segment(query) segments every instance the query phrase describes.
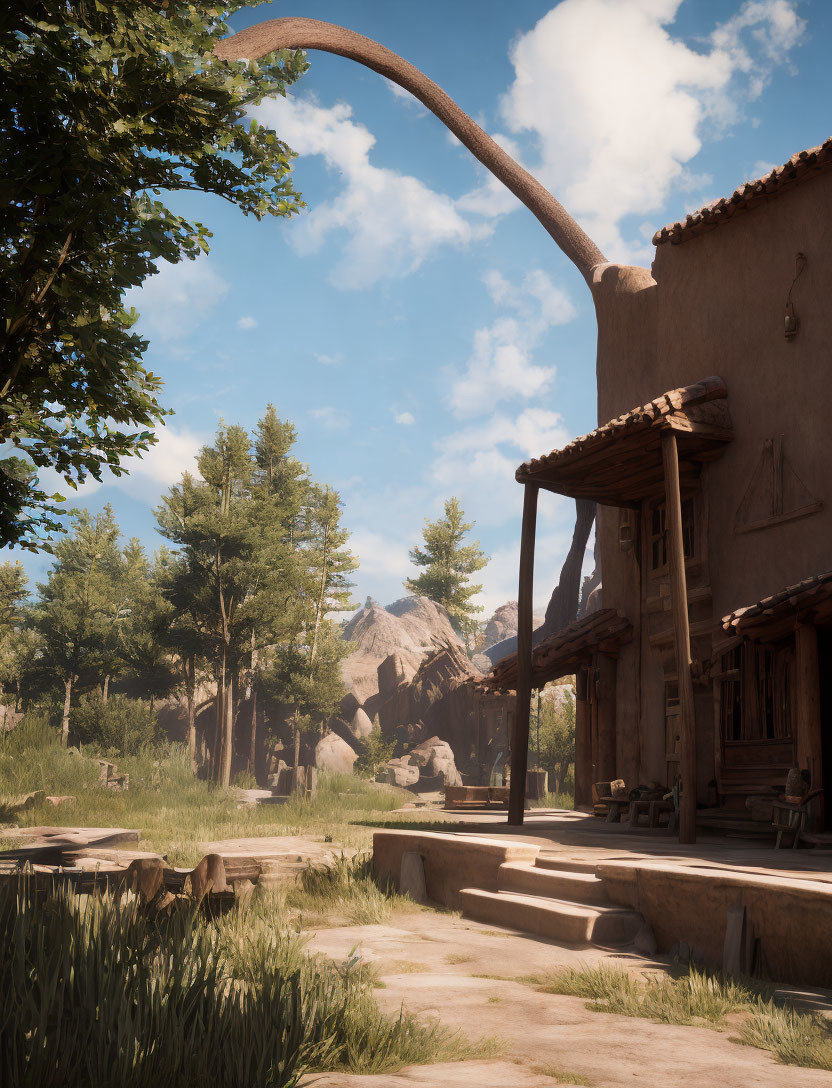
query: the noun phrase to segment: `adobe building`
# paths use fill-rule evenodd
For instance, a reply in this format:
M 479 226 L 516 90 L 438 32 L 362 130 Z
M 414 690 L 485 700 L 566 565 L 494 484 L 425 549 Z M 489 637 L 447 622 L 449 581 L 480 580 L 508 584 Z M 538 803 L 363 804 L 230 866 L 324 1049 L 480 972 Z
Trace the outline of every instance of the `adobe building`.
M 588 804 L 592 782 L 622 777 L 628 786 L 656 781 L 670 788 L 681 778 L 680 838 L 693 842 L 696 823 L 722 823 L 747 812 L 747 798 L 782 795 L 790 768 L 799 767 L 828 800 L 813 803 L 809 824 L 817 831 L 832 824 L 832 369 L 832 139 L 737 190 L 734 194 L 658 231 L 652 269 L 606 263 L 594 267 L 591 286 L 598 320 L 597 376 L 599 429 L 518 468 L 516 476 L 526 490 L 520 590 L 530 617 L 537 489 L 596 501 L 601 607 L 531 650 L 530 630 L 517 654 L 495 667 L 495 683 L 518 690 L 518 713 L 532 686 L 577 671 L 576 805 Z

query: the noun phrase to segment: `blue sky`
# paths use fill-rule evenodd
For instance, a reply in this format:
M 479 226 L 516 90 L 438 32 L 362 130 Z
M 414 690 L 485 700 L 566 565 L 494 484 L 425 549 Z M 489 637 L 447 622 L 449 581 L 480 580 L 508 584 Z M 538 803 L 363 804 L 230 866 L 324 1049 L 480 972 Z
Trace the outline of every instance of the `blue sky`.
M 164 403 L 174 410 L 155 449 L 123 479 L 82 488 L 78 501 L 95 510 L 110 501 L 125 532 L 157 547 L 152 508 L 223 420 L 252 428 L 269 401 L 298 428 L 297 453 L 318 480 L 338 488 L 359 560 L 354 597 L 398 598 L 424 518 L 437 516 L 447 496 L 458 494 L 491 561 L 482 574 L 486 611 L 515 596 L 521 489 L 512 478 L 517 464 L 595 426 L 595 318 L 586 284 L 529 212 L 499 186 L 420 104 L 381 77 L 347 60 L 312 51 L 311 67 L 288 100 L 266 104 L 257 113 L 297 150 L 295 181 L 310 206 L 301 218 L 257 223 L 215 198 L 180 195 L 173 204 L 213 229 L 211 254 L 197 262 L 165 267 L 131 298 L 150 343 L 146 363 L 165 380 Z M 234 18 L 236 27 L 287 14 L 338 22 L 380 41 L 424 70 L 559 197 L 611 259 L 650 265 L 654 230 L 830 136 L 832 14 L 824 0 L 564 0 L 560 4 L 527 0 L 510 5 L 494 0 L 424 0 L 418 5 L 365 0 L 320 0 L 300 4 L 268 3 Z M 536 599 L 545 604 L 571 537 L 572 503 L 544 494 L 539 515 Z M 21 556 L 33 577 L 42 577 L 47 558 Z

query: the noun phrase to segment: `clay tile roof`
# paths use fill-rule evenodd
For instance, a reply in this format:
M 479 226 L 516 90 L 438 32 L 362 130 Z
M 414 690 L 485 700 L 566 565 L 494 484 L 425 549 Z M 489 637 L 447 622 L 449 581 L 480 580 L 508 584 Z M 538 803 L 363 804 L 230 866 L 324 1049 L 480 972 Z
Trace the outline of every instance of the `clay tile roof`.
M 753 637 L 786 618 L 792 618 L 799 612 L 811 613 L 818 605 L 827 609 L 832 603 L 832 570 L 806 578 L 800 582 L 785 588 L 749 606 L 737 609 L 722 619 L 723 629 L 731 634 L 749 635 Z
M 663 429 L 674 429 L 682 440 L 679 456 L 702 461 L 717 454 L 732 437 L 726 387 L 721 377 L 711 376 L 691 385 L 672 390 L 641 406 L 629 411 L 559 449 L 524 463 L 516 470 L 515 477 L 520 483 L 535 483 L 548 490 L 578 498 L 584 497 L 617 505 L 634 505 L 663 485 L 660 433 Z
M 784 164 L 773 169 L 763 177 L 744 183 L 728 197 L 719 199 L 700 209 L 687 215 L 684 219 L 667 225 L 654 234 L 653 243 L 657 246 L 668 242 L 677 244 L 729 221 L 735 214 L 750 210 L 771 196 L 776 195 L 793 183 L 814 175 L 832 164 L 832 136 L 821 145 L 795 154 Z
M 541 641 L 532 651 L 532 687 L 541 687 L 550 681 L 573 673 L 579 665 L 587 662 L 593 650 L 600 649 L 612 653 L 632 638 L 633 625 L 613 609 L 607 608 L 588 614 Z M 513 690 L 517 681 L 517 653 L 499 660 L 485 682 L 500 691 Z

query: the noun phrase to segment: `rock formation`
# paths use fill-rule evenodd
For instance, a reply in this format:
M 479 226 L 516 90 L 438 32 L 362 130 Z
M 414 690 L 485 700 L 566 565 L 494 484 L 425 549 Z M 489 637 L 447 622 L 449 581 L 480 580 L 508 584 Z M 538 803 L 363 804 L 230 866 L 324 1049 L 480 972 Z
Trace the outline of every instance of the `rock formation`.
M 423 658 L 438 645 L 448 643 L 462 649 L 462 643 L 452 626 L 446 610 L 441 606 L 423 597 L 408 597 L 397 601 L 385 608 L 375 605 L 360 610 L 345 627 L 343 637 L 357 644 L 355 651 L 343 662 L 342 673 L 345 684 L 360 706 L 379 693 L 379 680 L 389 689 L 402 680 L 409 680 L 414 676 Z M 379 666 L 394 653 L 397 659 L 379 675 Z

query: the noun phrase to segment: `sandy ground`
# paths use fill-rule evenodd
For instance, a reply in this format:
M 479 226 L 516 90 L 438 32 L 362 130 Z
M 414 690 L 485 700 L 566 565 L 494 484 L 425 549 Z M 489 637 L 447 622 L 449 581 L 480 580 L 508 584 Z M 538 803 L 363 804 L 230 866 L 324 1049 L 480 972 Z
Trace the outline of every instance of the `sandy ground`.
M 632 955 L 568 949 L 543 940 L 432 911 L 396 914 L 389 925 L 322 929 L 310 940 L 310 949 L 343 962 L 355 946 L 366 961 L 374 964 L 385 986 L 374 991 L 381 1007 L 396 1013 L 402 1005 L 423 1017 L 437 1016 L 445 1026 L 462 1029 L 470 1038 L 497 1037 L 505 1041 L 505 1051 L 498 1060 L 416 1067 L 381 1076 L 309 1075 L 302 1083 L 310 1088 L 463 1088 L 539 1088 L 556 1084 L 588 1084 L 595 1088 L 633 1086 L 677 1088 L 832 1088 L 832 1073 L 784 1066 L 768 1053 L 736 1043 L 730 1030 L 674 1026 L 589 1011 L 583 998 L 543 994 L 528 985 L 508 980 L 560 966 L 605 961 L 639 972 L 659 964 Z

